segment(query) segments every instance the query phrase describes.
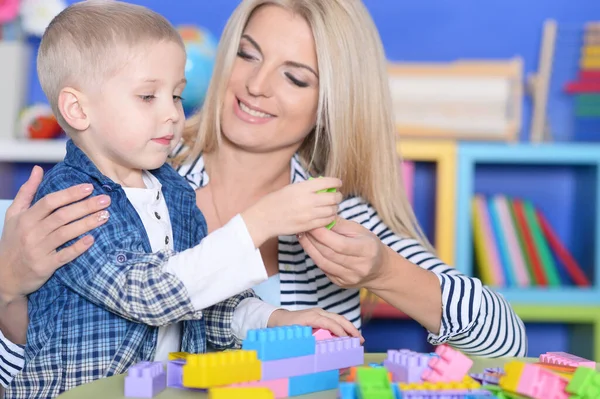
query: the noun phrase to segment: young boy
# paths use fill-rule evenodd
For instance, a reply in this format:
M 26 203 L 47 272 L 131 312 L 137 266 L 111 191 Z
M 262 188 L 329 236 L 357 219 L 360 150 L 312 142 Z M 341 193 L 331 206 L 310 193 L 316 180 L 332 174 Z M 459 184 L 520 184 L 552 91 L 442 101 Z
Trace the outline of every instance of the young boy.
M 38 56 L 38 73 L 41 84 L 60 123 L 70 137 L 66 158 L 47 174 L 38 191 L 36 200 L 51 192 L 82 183 L 90 183 L 95 193 L 105 193 L 111 197 L 110 218 L 92 233 L 95 241 L 91 249 L 61 269 L 38 291 L 29 297 L 29 327 L 25 352 L 25 367 L 8 388 L 7 398 L 54 397 L 64 391 L 89 381 L 124 372 L 134 363 L 145 360 L 165 360 L 172 351 L 205 352 L 207 341 L 218 348 L 234 347 L 249 329 L 294 322 L 294 318 L 262 302 L 250 290 L 229 298 L 265 280 L 267 276 L 258 247 L 263 243 L 251 234 L 260 234 L 263 240 L 280 232 L 270 229 L 267 233 L 255 216 L 272 209 L 236 217 L 225 226 L 207 236 L 207 225 L 196 204 L 194 191 L 165 161 L 180 139 L 184 120 L 180 97 L 185 85 L 185 49 L 178 32 L 162 17 L 146 8 L 115 1 L 90 0 L 69 6 L 52 21 L 43 37 Z M 336 180 L 323 178 L 297 188 L 318 195 L 315 191 L 340 184 Z M 359 335 L 352 325 L 339 323 L 351 335 Z M 280 228 L 287 230 L 289 226 L 282 219 Z

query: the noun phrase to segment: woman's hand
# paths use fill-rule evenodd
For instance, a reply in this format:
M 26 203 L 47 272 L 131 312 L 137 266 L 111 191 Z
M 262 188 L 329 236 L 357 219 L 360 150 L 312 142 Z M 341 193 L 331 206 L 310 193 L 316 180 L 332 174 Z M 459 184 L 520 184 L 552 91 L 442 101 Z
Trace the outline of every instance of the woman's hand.
M 320 328 L 328 330 L 333 334 L 339 337 L 352 336 L 350 337 L 360 338 L 361 345 L 364 341 L 364 339 L 356 327 L 343 316 L 323 310 L 319 308 L 305 309 L 307 310 L 291 311 L 281 309 L 275 310 L 271 315 L 268 322 L 268 327 L 272 327 L 296 325 L 310 326 L 314 328 Z
M 376 235 L 359 224 L 339 218 L 332 230 L 320 228 L 299 235 L 300 244 L 315 263 L 329 278 L 335 284 L 344 288 L 370 288 L 382 275 L 382 271 L 387 253 L 387 248 Z
M 105 223 L 108 217 L 107 211 L 102 211 L 110 205 L 110 198 L 104 195 L 86 199 L 92 192 L 92 186 L 88 184 L 75 186 L 46 196 L 30 208 L 31 203 L 43 176 L 42 168 L 35 166 L 27 182 L 21 187 L 12 204 L 7 211 L 0 243 L 0 305 L 7 304 L 39 289 L 52 275 L 58 268 L 74 259 L 87 250 L 93 243 L 93 236 L 85 236 L 69 247 L 56 251 L 58 247 Z

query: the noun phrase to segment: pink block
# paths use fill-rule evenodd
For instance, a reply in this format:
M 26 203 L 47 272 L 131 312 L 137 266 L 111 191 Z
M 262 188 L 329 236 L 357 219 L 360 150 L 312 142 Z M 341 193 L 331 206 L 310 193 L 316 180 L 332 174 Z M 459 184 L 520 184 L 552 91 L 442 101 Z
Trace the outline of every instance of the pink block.
M 516 393 L 522 394 L 535 399 L 568 399 L 569 395 L 565 390 L 568 383 L 567 379 L 563 378 L 549 370 L 542 367 L 531 364 L 526 364 L 520 377 Z
M 585 367 L 595 369 L 596 367 L 596 362 L 573 355 L 568 353 L 562 352 L 548 352 L 539 356 L 539 361 L 543 363 L 561 365 L 576 367 Z
M 323 329 L 313 329 L 313 334 L 311 334 L 315 337 L 316 341 L 331 339 L 335 337 L 329 330 Z
M 433 357 L 429 362 L 430 369 L 426 369 L 421 376 L 424 381 L 435 382 L 458 382 L 462 381 L 469 371 L 473 363 L 473 361 L 463 354 L 447 345 L 442 345 L 437 347 L 435 353 L 440 357 Z
M 261 379 L 262 381 L 273 380 L 315 373 L 315 355 L 309 355 L 307 356 L 296 357 L 269 361 L 262 361 L 261 364 L 262 370 Z
M 264 387 L 270 389 L 273 393 L 276 399 L 285 398 L 289 397 L 289 381 L 288 377 L 283 379 L 274 380 L 266 381 L 262 381 L 247 383 L 235 384 L 229 386 L 231 387 Z
M 316 373 L 324 371 L 337 370 L 349 367 L 363 365 L 364 363 L 364 347 L 360 346 L 360 338 L 338 337 L 329 340 L 317 341 L 316 344 L 314 369 Z

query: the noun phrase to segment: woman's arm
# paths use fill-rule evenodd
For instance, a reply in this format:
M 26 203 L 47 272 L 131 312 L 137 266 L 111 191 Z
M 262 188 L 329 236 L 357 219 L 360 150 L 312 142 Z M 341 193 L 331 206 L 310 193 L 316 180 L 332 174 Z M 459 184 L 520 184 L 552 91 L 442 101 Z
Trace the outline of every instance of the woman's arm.
M 416 320 L 430 331 L 429 341 L 434 344 L 448 343 L 466 353 L 483 356 L 522 356 L 526 354 L 527 345 L 524 325 L 504 298 L 481 284 L 480 280 L 466 276 L 439 260 L 415 240 L 398 237 L 380 221 L 375 211 L 370 206 L 363 204 L 364 209 L 356 213 L 359 224 L 341 219 L 332 230 L 318 229 L 302 236 L 301 243 L 309 255 L 334 283 L 343 287 L 364 287 Z
M 57 253 L 56 248 L 103 223 L 98 217 L 98 212 L 109 206 L 109 198 L 105 196 L 87 198 L 92 192 L 84 186 L 77 186 L 49 195 L 30 208 L 30 205 L 43 176 L 42 168 L 35 167 L 28 181 L 22 186 L 6 214 L 0 246 L 0 385 L 7 385 L 12 377 L 22 366 L 22 349 L 19 345 L 24 345 L 28 325 L 27 302 L 26 296 L 43 285 L 55 270 L 87 250 L 92 245 L 93 240 L 83 239 Z

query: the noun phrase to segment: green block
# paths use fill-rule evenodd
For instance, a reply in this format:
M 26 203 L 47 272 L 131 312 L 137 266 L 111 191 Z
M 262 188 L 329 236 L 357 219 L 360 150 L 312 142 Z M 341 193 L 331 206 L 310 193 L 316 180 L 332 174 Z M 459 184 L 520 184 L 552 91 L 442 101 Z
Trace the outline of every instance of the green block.
M 382 367 L 372 368 L 362 367 L 357 369 L 356 380 L 358 391 L 358 399 L 395 399 L 394 392 L 388 377 L 387 369 Z
M 317 192 L 318 193 L 326 193 L 324 192 L 335 193 L 337 190 L 334 188 L 330 188 L 328 189 L 324 189 Z M 334 227 L 336 223 L 335 220 L 326 226 L 327 229 L 330 229 Z M 313 177 L 309 177 L 309 180 L 315 179 Z M 319 178 L 322 178 L 322 176 L 319 176 Z
M 590 368 L 582 367 L 578 367 L 572 377 L 565 390 L 569 393 L 574 395 L 578 398 L 585 399 L 600 398 L 600 373 Z

